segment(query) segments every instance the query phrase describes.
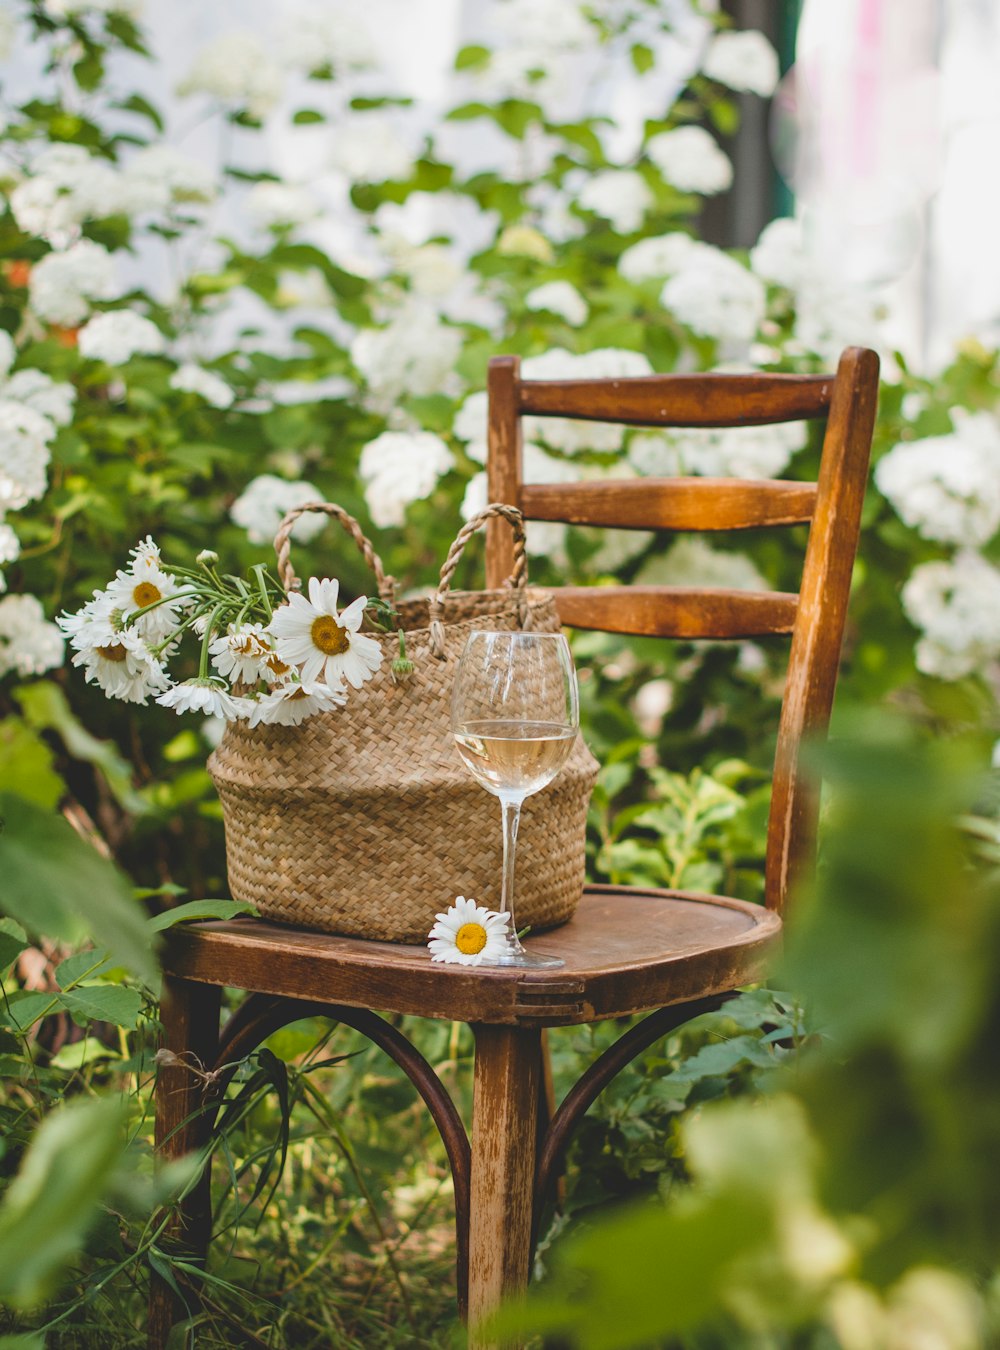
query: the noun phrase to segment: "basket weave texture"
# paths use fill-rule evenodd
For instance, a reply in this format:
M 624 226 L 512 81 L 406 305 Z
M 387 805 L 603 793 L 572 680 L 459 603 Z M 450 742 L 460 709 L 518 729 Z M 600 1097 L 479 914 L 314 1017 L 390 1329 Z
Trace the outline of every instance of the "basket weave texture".
M 457 665 L 469 634 L 475 629 L 560 631 L 553 596 L 527 587 L 520 514 L 513 508 L 494 504 L 463 529 L 450 552 L 436 597 L 397 605 L 414 673 L 400 683 L 393 682 L 391 663 L 398 651 L 398 634 L 371 634 L 383 648 L 383 665 L 339 710 L 315 716 L 294 727 L 230 723 L 207 765 L 223 803 L 230 888 L 235 897 L 252 902 L 264 918 L 345 935 L 394 942 L 424 942 L 436 914 L 462 893 L 493 909 L 499 908 L 502 843 L 499 806 L 460 762 L 450 730 L 450 701 Z M 599 766 L 579 736 L 567 764 L 553 783 L 524 802 L 518 842 L 516 916 L 518 927 L 549 928 L 569 920 L 583 891 L 585 816 Z M 499 591 L 451 592 L 448 583 L 469 535 L 492 515 L 502 515 L 514 524 L 516 563 L 512 586 Z M 392 585 L 356 523 L 334 504 L 311 504 L 288 514 L 278 534 L 279 572 L 287 589 L 297 584 L 288 556 L 289 531 L 302 510 L 323 510 L 344 523 L 373 567 L 382 597 L 391 599 Z

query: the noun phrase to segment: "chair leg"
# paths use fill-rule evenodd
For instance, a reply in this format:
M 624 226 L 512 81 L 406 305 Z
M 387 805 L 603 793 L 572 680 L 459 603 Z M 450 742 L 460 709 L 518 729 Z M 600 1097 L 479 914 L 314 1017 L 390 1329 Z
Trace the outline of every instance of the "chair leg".
M 218 1052 L 221 988 L 177 979 L 164 975 L 161 1002 L 164 1048 L 176 1056 L 175 1063 L 161 1065 L 156 1086 L 155 1138 L 158 1155 L 165 1160 L 175 1159 L 205 1145 L 211 1130 L 213 1113 L 196 1114 L 204 1101 L 207 1082 L 204 1074 L 213 1067 Z M 165 1234 L 172 1247 L 178 1246 L 196 1259 L 205 1259 L 211 1226 L 210 1169 L 206 1168 L 201 1178 L 182 1203 Z M 151 1271 L 148 1322 L 148 1350 L 163 1350 L 171 1327 L 191 1312 L 156 1271 Z
M 529 1276 L 537 1133 L 537 1117 L 542 1071 L 539 1029 L 480 1025 L 474 1027 L 476 1047 L 472 1139 L 471 1204 L 469 1243 L 469 1294 L 470 1350 L 491 1350 L 495 1343 L 476 1331 L 504 1300 L 525 1291 Z

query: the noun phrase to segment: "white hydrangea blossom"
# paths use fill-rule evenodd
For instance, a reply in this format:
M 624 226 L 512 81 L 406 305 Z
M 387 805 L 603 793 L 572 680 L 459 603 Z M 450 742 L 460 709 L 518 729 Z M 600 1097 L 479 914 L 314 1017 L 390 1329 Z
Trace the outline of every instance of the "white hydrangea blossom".
M 736 91 L 753 93 L 765 98 L 773 94 L 778 82 L 780 71 L 777 53 L 765 35 L 757 30 L 719 32 L 709 46 L 702 68 L 706 76 Z
M 426 395 L 454 385 L 453 369 L 462 348 L 463 338 L 460 330 L 441 323 L 434 308 L 415 298 L 400 308 L 386 328 L 361 330 L 351 342 L 350 353 L 352 361 L 366 382 L 366 403 L 375 410 L 388 412 L 405 394 Z
M 32 161 L 28 177 L 14 189 L 10 196 L 10 206 L 19 227 L 24 232 L 43 237 L 58 237 L 71 231 L 86 219 L 106 217 L 119 211 L 119 174 L 112 164 L 78 144 L 58 143 L 45 147 Z
M 0 379 L 0 398 L 21 403 L 45 417 L 56 426 L 68 425 L 72 419 L 76 396 L 75 387 L 67 382 L 55 382 L 44 372 L 33 369 L 25 369 L 17 372 L 4 381 Z
M 365 500 L 374 524 L 380 528 L 398 526 L 403 523 L 408 505 L 429 495 L 442 475 L 454 465 L 453 453 L 440 437 L 430 432 L 386 431 L 365 446 L 360 456 L 359 471 L 364 487 Z
M 34 595 L 6 595 L 0 602 L 0 677 L 12 671 L 23 677 L 38 675 L 62 665 L 65 649 L 65 640 L 57 627 L 46 620 L 41 603 Z
M 486 464 L 487 451 L 488 394 L 484 389 L 469 395 L 455 415 L 452 429 L 455 436 L 466 443 L 466 454 L 475 461 L 481 464 Z
M 770 425 L 723 428 L 679 428 L 660 433 L 652 432 L 633 435 L 628 450 L 629 463 L 642 475 L 656 477 L 690 474 L 748 479 L 767 479 L 779 476 L 795 453 L 804 447 L 808 438 L 808 423 L 795 422 Z
M 636 584 L 711 587 L 739 590 L 769 590 L 768 584 L 749 557 L 743 552 L 715 548 L 699 535 L 681 535 L 664 555 L 652 557 L 643 564 L 635 578 Z
M 87 359 L 98 360 L 114 366 L 122 365 L 138 354 L 156 355 L 164 351 L 165 343 L 163 335 L 152 321 L 129 310 L 120 310 L 95 315 L 78 333 L 78 347 L 81 355 Z
M 183 364 L 171 375 L 169 383 L 171 388 L 196 393 L 212 406 L 221 409 L 225 409 L 231 406 L 235 396 L 233 390 L 223 379 L 213 372 L 207 370 L 194 363 L 187 362 Z
M 49 253 L 32 268 L 29 283 L 29 298 L 32 309 L 42 319 L 55 324 L 74 326 L 82 322 L 90 311 L 92 301 L 113 299 L 118 290 L 111 254 L 101 245 L 84 238 L 64 251 Z
M 138 151 L 132 158 L 121 175 L 120 189 L 129 214 L 144 210 L 155 210 L 164 208 L 172 202 L 209 202 L 216 196 L 217 188 L 215 178 L 207 167 L 172 147 L 163 144 L 148 146 Z
M 925 563 L 915 569 L 903 588 L 902 603 L 908 619 L 923 632 L 916 649 L 916 664 L 922 672 L 947 680 L 955 680 L 984 669 L 1000 657 L 1000 571 L 973 550 L 960 550 L 951 560 Z
M 660 297 L 662 305 L 696 333 L 726 342 L 747 343 L 754 337 L 766 313 L 766 292 L 762 282 L 741 264 L 721 251 L 706 246 L 692 254 L 685 268 L 666 282 Z
M 451 294 L 462 281 L 466 273 L 458 254 L 445 245 L 432 243 L 416 246 L 397 236 L 389 236 L 384 242 L 387 254 L 394 270 L 406 276 L 414 294 L 433 299 L 440 299 Z
M 16 348 L 12 338 L 6 330 L 0 329 L 0 378 L 5 377 L 16 359 Z
M 529 309 L 557 314 L 572 326 L 579 326 L 585 322 L 589 313 L 589 308 L 585 299 L 573 285 L 567 281 L 551 281 L 535 288 L 526 295 L 525 304 Z
M 731 162 L 708 131 L 698 126 L 685 126 L 655 135 L 646 146 L 649 157 L 670 184 L 682 191 L 711 195 L 727 190 L 733 182 L 733 171 Z
M 803 282 L 807 269 L 802 220 L 793 218 L 778 218 L 765 226 L 749 256 L 751 269 L 763 279 L 794 290 Z
M 89 10 L 109 14 L 122 14 L 135 18 L 141 14 L 144 0 L 44 0 L 44 9 L 51 17 L 63 17 Z
M 654 200 L 651 190 L 642 175 L 635 170 L 609 169 L 597 172 L 588 178 L 581 189 L 578 200 L 581 206 L 606 218 L 618 233 L 628 234 L 638 229 Z
M 414 162 L 414 151 L 390 117 L 369 113 L 361 113 L 355 115 L 338 127 L 331 149 L 331 165 L 342 172 L 353 182 L 373 182 L 378 183 L 407 178 Z
M 351 72 L 369 69 L 377 64 L 377 48 L 371 32 L 360 17 L 354 0 L 313 0 L 313 3 L 300 5 L 283 17 L 278 49 L 280 59 L 286 67 L 308 73 L 327 66 L 337 78 Z
M 970 413 L 958 407 L 951 411 L 955 430 L 950 434 L 897 444 L 876 466 L 875 481 L 880 491 L 887 497 L 904 522 L 926 538 L 954 544 L 979 545 L 988 542 L 1000 527 L 1000 426 L 989 412 Z
M 0 566 L 16 560 L 20 553 L 20 541 L 12 526 L 0 518 Z
M 233 522 L 246 530 L 249 541 L 254 544 L 270 544 L 284 516 L 291 510 L 311 502 L 323 501 L 323 493 L 308 481 L 291 481 L 269 474 L 262 474 L 250 481 L 230 509 L 230 517 Z M 323 531 L 327 518 L 319 513 L 301 516 L 294 525 L 291 537 L 298 542 L 306 543 Z
M 14 401 L 0 398 L 0 513 L 21 509 L 44 494 L 47 483 L 46 472 L 50 457 L 48 445 L 54 434 L 53 423 L 33 409 Z
M 468 257 L 481 252 L 494 242 L 500 223 L 499 212 L 486 210 L 468 196 L 447 190 L 438 192 L 419 191 L 410 193 L 403 204 L 387 201 L 380 204 L 374 214 L 374 225 L 384 238 L 402 238 L 412 245 L 418 246 L 440 238 L 447 238 Z
M 677 231 L 663 236 L 644 239 L 631 246 L 620 255 L 618 265 L 619 273 L 628 280 L 638 282 L 650 279 L 661 279 L 672 275 L 682 268 L 700 250 L 712 247 L 694 239 L 690 235 Z
M 298 225 L 315 218 L 320 210 L 319 203 L 308 188 L 294 184 L 263 181 L 253 185 L 246 194 L 245 205 L 248 215 L 255 224 L 264 228 L 283 225 Z
M 617 378 L 652 374 L 650 363 L 643 353 L 617 348 L 600 349 L 577 355 L 560 348 L 554 348 L 540 356 L 529 358 L 522 363 L 522 374 L 525 379 Z M 624 437 L 624 427 L 619 424 L 582 421 L 559 418 L 529 418 L 524 419 L 524 435 L 569 455 L 588 450 L 607 452 L 620 450 Z
M 522 98 L 541 103 L 543 107 L 552 106 L 566 91 L 572 79 L 572 62 L 566 58 L 592 47 L 596 32 L 582 14 L 577 0 L 504 0 L 492 7 L 491 24 L 493 30 L 492 53 L 486 66 L 474 72 L 472 78 L 481 98 Z
M 254 33 L 244 30 L 233 30 L 217 37 L 199 52 L 191 69 L 176 89 L 179 95 L 203 93 L 235 107 L 245 109 L 253 118 L 265 119 L 282 97 L 284 77 L 281 69 L 271 57 L 264 43 Z

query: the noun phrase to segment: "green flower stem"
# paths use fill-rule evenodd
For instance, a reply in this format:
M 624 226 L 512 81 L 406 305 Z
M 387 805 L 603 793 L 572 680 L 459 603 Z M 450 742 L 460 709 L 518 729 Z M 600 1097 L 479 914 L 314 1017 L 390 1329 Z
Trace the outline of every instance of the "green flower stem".
M 217 622 L 225 607 L 225 604 L 219 604 L 215 608 L 207 622 L 201 648 L 198 679 L 203 680 L 208 679 L 209 647 L 214 635 Z
M 258 564 L 250 569 L 255 578 L 257 586 L 266 614 L 268 624 L 273 614 L 273 610 L 268 593 L 265 578 L 268 574 L 265 564 Z

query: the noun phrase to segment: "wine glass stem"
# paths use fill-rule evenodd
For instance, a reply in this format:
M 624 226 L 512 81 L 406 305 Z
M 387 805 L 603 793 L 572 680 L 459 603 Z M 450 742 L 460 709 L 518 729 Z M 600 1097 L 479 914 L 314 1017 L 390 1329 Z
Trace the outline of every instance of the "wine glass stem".
M 509 943 L 511 950 L 522 953 L 524 949 L 518 939 L 513 900 L 516 845 L 520 814 L 523 797 L 511 798 L 505 795 L 500 797 L 503 826 L 503 852 L 501 910 L 510 914 L 510 932 Z

